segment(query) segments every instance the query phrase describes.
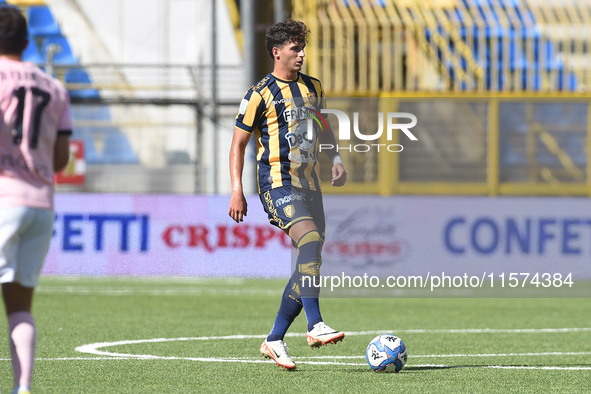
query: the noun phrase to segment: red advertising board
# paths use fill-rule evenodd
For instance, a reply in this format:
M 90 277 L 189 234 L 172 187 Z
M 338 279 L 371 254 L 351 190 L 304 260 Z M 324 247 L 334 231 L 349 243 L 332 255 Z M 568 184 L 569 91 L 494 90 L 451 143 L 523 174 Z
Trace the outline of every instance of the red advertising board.
M 86 165 L 83 141 L 72 140 L 70 143 L 70 155 L 68 163 L 63 170 L 55 174 L 55 184 L 65 184 L 82 185 L 85 183 Z

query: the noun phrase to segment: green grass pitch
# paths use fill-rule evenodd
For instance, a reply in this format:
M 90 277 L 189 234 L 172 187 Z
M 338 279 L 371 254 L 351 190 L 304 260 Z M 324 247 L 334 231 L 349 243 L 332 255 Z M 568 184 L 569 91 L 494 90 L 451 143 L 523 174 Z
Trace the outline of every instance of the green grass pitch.
M 390 392 L 520 392 L 582 393 L 591 391 L 591 303 L 589 299 L 383 299 L 321 299 L 324 320 L 333 327 L 349 333 L 342 343 L 312 350 L 306 345 L 304 312 L 293 324 L 286 342 L 298 366 L 296 372 L 285 371 L 259 356 L 258 349 L 274 320 L 284 283 L 277 280 L 164 278 L 158 279 L 78 278 L 42 277 L 36 295 L 34 309 L 38 327 L 38 349 L 33 389 L 35 393 L 147 393 L 242 392 L 255 393 L 312 392 L 317 393 Z M 408 348 L 410 359 L 400 374 L 378 374 L 371 371 L 364 360 L 365 348 L 376 332 L 391 333 L 401 336 Z M 8 393 L 12 387 L 9 356 L 4 333 L 0 350 L 0 390 Z M 87 347 L 107 354 L 86 353 L 75 350 L 81 345 L 122 342 L 117 345 Z M 0 332 L 6 333 L 6 319 L 1 319 Z M 238 335 L 244 338 L 221 339 L 217 337 Z M 171 338 L 167 341 L 132 341 Z M 115 353 L 129 356 L 110 356 Z

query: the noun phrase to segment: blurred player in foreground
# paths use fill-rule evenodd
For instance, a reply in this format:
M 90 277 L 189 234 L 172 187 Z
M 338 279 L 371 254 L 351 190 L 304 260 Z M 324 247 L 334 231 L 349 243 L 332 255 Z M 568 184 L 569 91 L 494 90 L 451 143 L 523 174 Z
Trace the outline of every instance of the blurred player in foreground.
M 266 50 L 275 62 L 273 71 L 248 90 L 241 103 L 234 133 L 230 155 L 230 167 L 232 182 L 232 195 L 228 214 L 237 222 L 242 222 L 247 213 L 247 204 L 243 193 L 242 178 L 245 150 L 251 135 L 255 133 L 257 144 L 257 170 L 260 199 L 271 223 L 283 230 L 289 235 L 298 253 L 295 269 L 284 291 L 274 326 L 260 348 L 261 354 L 274 360 L 285 369 L 295 369 L 296 365 L 287 353 L 283 339 L 289 327 L 303 307 L 308 321 L 307 342 L 312 348 L 340 341 L 344 338 L 344 333 L 333 329 L 323 323 L 319 308 L 319 287 L 307 285 L 303 277 L 318 277 L 321 263 L 321 251 L 325 234 L 325 222 L 320 185 L 318 156 L 319 143 L 337 147 L 334 135 L 326 122 L 322 122 L 324 128 L 317 125 L 324 100 L 324 94 L 319 80 L 299 72 L 302 67 L 305 55 L 306 37 L 309 31 L 303 22 L 287 20 L 269 27 L 266 32 Z M 334 150 L 327 150 L 328 155 L 332 162 L 332 186 L 342 186 L 346 181 L 346 173 L 340 157 Z
M 16 8 L 9 6 L 0 7 L 0 279 L 9 327 L 9 342 L 14 374 L 14 393 L 29 393 L 32 377 L 36 339 L 36 330 L 31 308 L 33 294 L 43 262 L 47 253 L 53 229 L 54 172 L 64 168 L 69 159 L 69 138 L 72 128 L 68 92 L 58 81 L 47 75 L 31 63 L 21 61 L 23 52 L 28 43 L 26 20 Z

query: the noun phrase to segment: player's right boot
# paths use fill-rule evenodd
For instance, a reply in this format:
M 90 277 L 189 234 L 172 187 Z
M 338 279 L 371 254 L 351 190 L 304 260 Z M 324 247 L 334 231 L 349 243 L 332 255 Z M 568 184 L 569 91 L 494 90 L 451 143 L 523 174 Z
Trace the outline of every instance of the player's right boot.
M 272 341 L 268 341 L 265 339 L 260 348 L 261 355 L 267 358 L 273 359 L 277 364 L 277 366 L 280 366 L 288 370 L 296 370 L 296 365 L 290 357 L 287 352 L 285 344 L 282 340 Z
M 326 325 L 324 322 L 320 322 L 313 326 L 312 330 L 307 333 L 307 342 L 310 347 L 319 347 L 323 345 L 327 345 L 329 343 L 335 344 L 338 342 L 343 340 L 345 333 L 340 331 L 335 330 Z

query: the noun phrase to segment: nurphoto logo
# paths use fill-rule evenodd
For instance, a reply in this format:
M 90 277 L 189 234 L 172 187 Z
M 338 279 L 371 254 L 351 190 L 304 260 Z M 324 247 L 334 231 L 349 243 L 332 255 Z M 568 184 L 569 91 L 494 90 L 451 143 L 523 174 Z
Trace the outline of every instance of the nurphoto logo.
M 378 128 L 376 132 L 372 134 L 366 134 L 362 133 L 359 127 L 359 112 L 353 112 L 353 132 L 354 136 L 363 141 L 368 141 L 368 143 L 343 145 L 338 143 L 336 147 L 331 144 L 319 144 L 319 151 L 326 149 L 335 149 L 339 151 L 345 150 L 351 152 L 368 152 L 373 149 L 382 150 L 386 150 L 390 152 L 402 152 L 403 146 L 399 144 L 369 143 L 369 141 L 373 141 L 377 142 L 384 133 L 384 123 L 386 123 L 386 135 L 387 141 L 392 141 L 393 131 L 398 130 L 402 131 L 411 141 L 418 141 L 417 137 L 409 130 L 417 124 L 417 117 L 411 113 L 401 112 L 389 112 L 385 114 L 381 112 L 377 113 L 378 121 Z M 307 108 L 303 108 L 299 111 L 305 111 L 307 116 L 296 116 L 296 111 L 285 116 L 291 118 L 306 118 L 305 127 L 301 123 L 298 126 L 297 131 L 289 136 L 290 142 L 290 146 L 299 145 L 307 150 L 303 145 L 311 145 L 316 138 L 316 134 L 314 130 L 314 123 L 316 123 L 322 128 L 328 128 L 328 124 L 326 120 L 327 114 L 331 114 L 335 115 L 338 121 L 338 135 L 335 131 L 338 140 L 346 143 L 351 141 L 351 122 L 349 116 L 343 111 L 335 109 L 321 109 L 320 112 Z M 409 123 L 397 123 L 402 119 L 410 119 Z

